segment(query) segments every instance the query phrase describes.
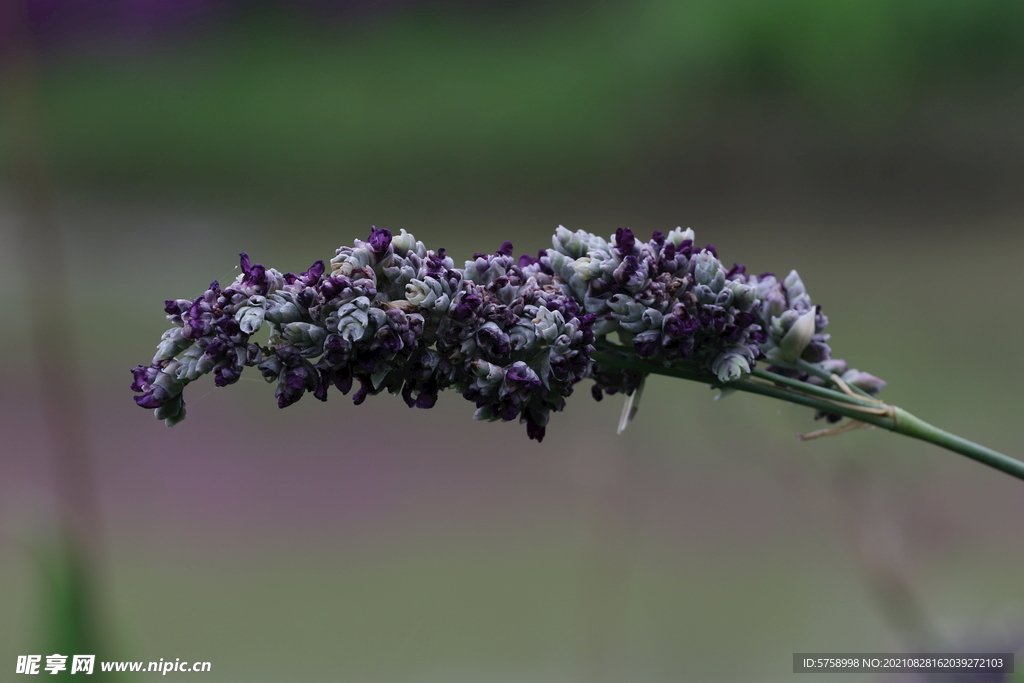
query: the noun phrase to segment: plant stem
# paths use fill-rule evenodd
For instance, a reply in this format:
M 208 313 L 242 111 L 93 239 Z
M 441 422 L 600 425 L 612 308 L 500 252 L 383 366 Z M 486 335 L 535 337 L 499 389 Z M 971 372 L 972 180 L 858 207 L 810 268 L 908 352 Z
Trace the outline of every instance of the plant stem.
M 968 457 L 1024 481 L 1024 463 L 1008 456 L 933 426 L 901 408 L 888 405 L 870 397 L 860 398 L 756 368 L 748 378 L 723 383 L 714 375 L 694 365 L 662 364 L 639 358 L 628 348 L 604 342 L 598 344 L 599 349 L 592 356 L 601 365 L 699 382 L 718 388 L 738 390 L 770 397 L 810 407 L 827 413 L 838 414 L 894 432 L 931 443 Z M 828 380 L 827 372 L 810 373 Z M 750 377 L 766 380 L 772 384 L 755 380 Z M 807 367 L 794 368 L 809 372 Z
M 898 424 L 896 432 L 932 443 L 961 454 L 1020 479 L 1024 480 L 1024 463 L 992 449 L 975 443 L 934 426 L 898 407 L 894 407 L 897 415 Z
M 801 359 L 797 359 L 794 364 L 785 363 L 772 359 L 771 364 L 783 368 L 805 372 L 810 375 L 828 382 L 832 382 L 832 375 L 818 367 Z M 857 386 L 849 385 L 852 390 L 864 397 L 872 398 L 867 392 Z
M 832 401 L 837 401 L 861 406 L 872 409 L 878 409 L 885 404 L 873 398 L 865 398 L 852 396 L 829 389 L 760 369 L 755 367 L 751 372 L 752 376 L 791 388 L 801 392 L 811 394 Z
M 4 160 L 18 217 L 11 222 L 20 252 L 17 259 L 32 284 L 26 294 L 28 327 L 38 385 L 46 390 L 41 409 L 49 441 L 50 465 L 60 527 L 57 552 L 40 554 L 39 573 L 50 578 L 46 586 L 49 634 L 47 646 L 58 652 L 95 652 L 104 645 L 102 539 L 100 513 L 92 451 L 88 437 L 87 393 L 81 382 L 81 374 L 76 362 L 74 327 L 50 313 L 55 302 L 64 300 L 71 286 L 63 256 L 61 228 L 56 213 L 56 193 L 46 157 L 39 94 L 36 45 L 26 21 L 28 5 L 25 0 L 0 1 L 0 125 L 7 154 Z

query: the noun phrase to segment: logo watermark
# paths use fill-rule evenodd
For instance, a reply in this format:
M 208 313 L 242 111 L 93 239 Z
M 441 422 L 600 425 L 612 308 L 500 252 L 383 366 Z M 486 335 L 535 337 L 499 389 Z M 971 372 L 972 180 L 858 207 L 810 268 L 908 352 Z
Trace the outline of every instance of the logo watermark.
M 18 655 L 15 674 L 56 674 L 69 670 L 69 674 L 93 674 L 97 667 L 96 655 L 70 655 L 54 654 L 45 656 L 37 654 L 33 655 Z M 140 672 L 159 673 L 164 676 L 170 673 L 199 673 L 211 671 L 211 662 L 183 661 L 179 658 L 165 660 L 162 658 L 157 661 L 144 662 L 136 661 L 111 661 L 101 660 L 98 664 L 98 670 L 104 672 Z

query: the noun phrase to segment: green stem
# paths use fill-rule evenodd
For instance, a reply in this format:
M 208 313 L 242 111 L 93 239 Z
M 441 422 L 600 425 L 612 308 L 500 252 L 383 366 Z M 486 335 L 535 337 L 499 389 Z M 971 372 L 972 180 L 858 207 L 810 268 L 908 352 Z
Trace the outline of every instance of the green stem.
M 1024 480 L 1024 463 L 1008 456 L 938 428 L 898 407 L 894 407 L 897 417 L 897 432 L 915 438 L 927 441 L 963 455 L 1020 479 Z
M 828 382 L 832 383 L 832 375 L 818 367 L 808 362 L 798 358 L 793 364 L 786 363 L 775 360 L 770 361 L 772 365 L 788 369 L 801 371 Z M 855 385 L 849 385 L 852 390 L 864 397 L 871 398 L 870 394 Z
M 662 364 L 641 359 L 626 348 L 609 343 L 602 343 L 592 358 L 601 365 L 694 381 L 717 387 L 753 393 L 802 405 L 829 413 L 838 414 L 891 431 L 934 444 L 965 456 L 1024 481 L 1024 463 L 1008 456 L 933 426 L 899 407 L 887 405 L 869 397 L 859 398 L 756 368 L 752 372 L 750 376 L 772 382 L 771 384 L 747 378 L 724 383 L 709 372 L 691 364 Z M 812 374 L 828 381 L 828 374 L 820 371 Z M 798 367 L 793 369 L 808 370 Z
M 833 401 L 838 401 L 875 409 L 885 405 L 881 402 L 872 398 L 855 397 L 846 394 L 774 373 L 755 367 L 751 372 L 752 376 L 789 387 L 796 390 Z

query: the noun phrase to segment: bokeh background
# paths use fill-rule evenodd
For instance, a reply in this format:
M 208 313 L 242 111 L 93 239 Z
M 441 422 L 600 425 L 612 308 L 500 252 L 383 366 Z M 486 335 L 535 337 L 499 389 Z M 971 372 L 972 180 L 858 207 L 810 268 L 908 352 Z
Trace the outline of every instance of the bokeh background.
M 189 387 L 189 419 L 170 431 L 131 401 L 129 368 L 148 361 L 164 325 L 162 300 L 198 295 L 211 279 L 231 280 L 240 250 L 283 271 L 302 269 L 377 226 L 408 231 L 461 259 L 512 240 L 518 252 L 545 248 L 556 225 L 608 234 L 625 225 L 644 235 L 682 225 L 753 271 L 797 269 L 830 318 L 834 354 L 890 381 L 883 397 L 934 423 L 1017 457 L 1024 456 L 1021 263 L 1024 252 L 1024 4 L 1015 0 L 533 1 L 264 0 L 4 0 L 5 115 L 0 132 L 0 387 L 0 669 L 11 672 L 17 654 L 96 651 L 102 659 L 211 661 L 203 680 L 411 682 L 814 681 L 791 673 L 793 652 L 902 652 L 923 645 L 1005 652 L 1024 645 L 1024 492 L 1020 482 L 938 448 L 872 429 L 805 443 L 794 436 L 816 428 L 809 410 L 744 394 L 716 403 L 707 387 L 653 377 L 635 422 L 622 437 L 613 433 L 621 403 L 578 391 L 538 446 L 516 425 L 475 423 L 471 406 L 455 394 L 420 412 L 385 394 L 357 407 L 338 395 L 279 411 L 261 379 L 215 390 L 209 381 Z M 107 680 L 146 680 L 156 674 L 114 674 Z

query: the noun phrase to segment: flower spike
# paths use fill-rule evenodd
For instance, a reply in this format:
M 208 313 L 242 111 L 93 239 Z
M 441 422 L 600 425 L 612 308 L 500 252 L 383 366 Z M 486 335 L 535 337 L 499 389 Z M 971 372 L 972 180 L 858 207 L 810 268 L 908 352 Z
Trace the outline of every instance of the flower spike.
M 340 248 L 328 265 L 318 260 L 302 274 L 281 273 L 240 254 L 241 274 L 224 289 L 216 281 L 198 298 L 165 301 L 165 313 L 174 326 L 165 333 L 150 364 L 133 369 L 135 401 L 171 426 L 185 418 L 184 387 L 204 374 L 213 373 L 217 387 L 235 383 L 246 366 L 257 366 L 267 382 L 275 382 L 279 407 L 292 406 L 308 392 L 324 402 L 333 386 L 346 395 L 358 380 L 355 404 L 383 391 L 400 394 L 410 407 L 432 408 L 440 391 L 453 388 L 476 405 L 476 419 L 521 421 L 537 442 L 544 437 L 551 412 L 560 411 L 579 380 L 592 378 L 594 397 L 623 392 L 628 398 L 619 427 L 620 433 L 636 413 L 645 373 L 604 365 L 593 358 L 596 346 L 613 334 L 640 358 L 659 363 L 685 363 L 723 384 L 744 379 L 763 358 L 787 367 L 802 360 L 873 395 L 885 382 L 831 358 L 825 319 L 794 270 L 781 283 L 773 275 L 749 276 L 742 265 L 724 268 L 713 245 L 696 251 L 693 230 L 677 228 L 643 242 L 627 227 L 606 238 L 558 227 L 549 250 L 513 258 L 513 245 L 506 241 L 492 254 L 477 254 L 460 269 L 444 250 L 430 251 L 411 234 L 373 227 L 368 238 Z M 802 380 L 808 373 L 778 369 Z M 253 340 L 266 329 L 266 343 Z

